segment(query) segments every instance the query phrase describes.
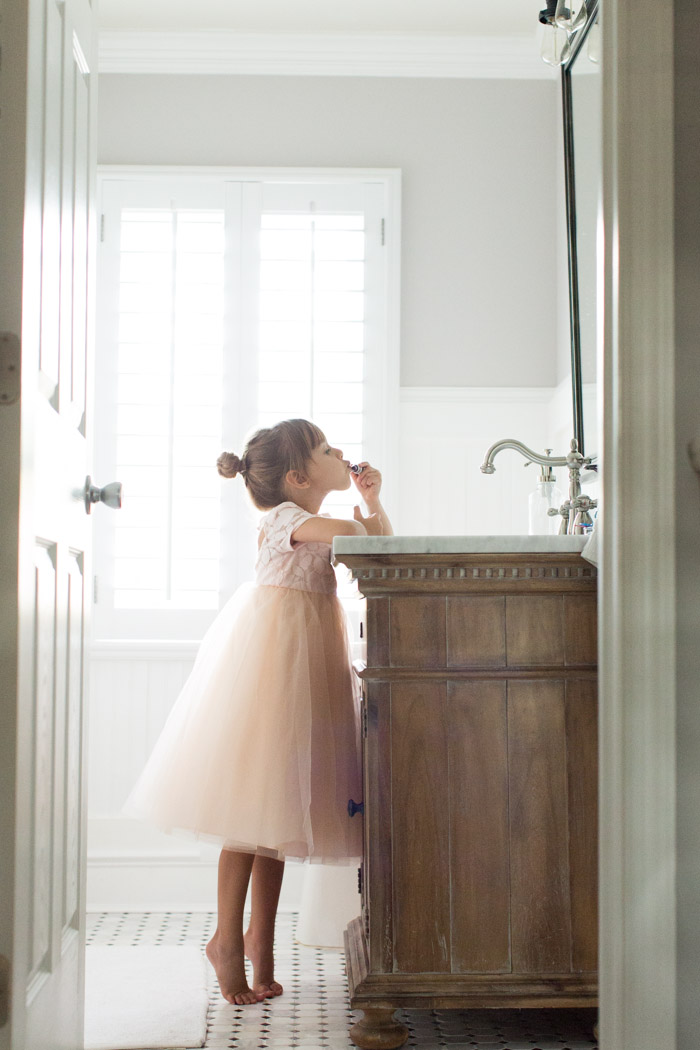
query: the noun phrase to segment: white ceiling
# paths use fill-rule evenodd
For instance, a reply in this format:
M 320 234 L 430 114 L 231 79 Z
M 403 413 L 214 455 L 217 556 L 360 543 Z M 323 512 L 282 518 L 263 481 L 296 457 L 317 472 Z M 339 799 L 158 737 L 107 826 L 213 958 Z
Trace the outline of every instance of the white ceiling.
M 135 30 L 188 31 L 222 29 L 244 33 L 326 33 L 431 34 L 467 36 L 529 36 L 535 33 L 539 7 L 544 5 L 536 0 L 439 0 L 346 0 L 342 3 L 338 0 L 100 0 L 100 28 L 112 30 Z

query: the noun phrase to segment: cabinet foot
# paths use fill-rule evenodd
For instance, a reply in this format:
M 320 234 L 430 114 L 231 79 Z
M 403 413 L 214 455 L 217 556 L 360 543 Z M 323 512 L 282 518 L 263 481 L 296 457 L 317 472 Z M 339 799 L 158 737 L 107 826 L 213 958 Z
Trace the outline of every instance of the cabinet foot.
M 394 1019 L 394 1008 L 368 1008 L 363 1011 L 363 1016 L 350 1030 L 349 1035 L 352 1042 L 362 1050 L 395 1050 L 405 1044 L 409 1034 L 408 1028 Z

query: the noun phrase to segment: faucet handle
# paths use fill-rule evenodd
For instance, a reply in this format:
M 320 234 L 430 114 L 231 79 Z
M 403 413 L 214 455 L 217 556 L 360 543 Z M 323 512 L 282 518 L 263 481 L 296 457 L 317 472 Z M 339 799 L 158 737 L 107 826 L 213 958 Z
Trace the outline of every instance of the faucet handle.
M 551 517 L 561 516 L 562 519 L 559 531 L 560 536 L 568 533 L 569 529 L 569 523 L 571 512 L 571 500 L 567 500 L 558 508 L 550 507 L 547 511 L 547 515 Z
M 575 534 L 582 534 L 593 528 L 593 521 L 589 513 L 590 510 L 595 509 L 598 505 L 598 501 L 582 494 L 576 497 L 572 501 L 572 507 L 575 512 L 571 531 Z

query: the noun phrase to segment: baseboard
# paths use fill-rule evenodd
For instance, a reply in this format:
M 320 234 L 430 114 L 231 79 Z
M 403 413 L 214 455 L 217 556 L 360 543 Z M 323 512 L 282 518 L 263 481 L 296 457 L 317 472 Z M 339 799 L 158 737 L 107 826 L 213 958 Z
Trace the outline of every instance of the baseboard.
M 87 910 L 91 912 L 100 911 L 153 911 L 157 912 L 216 911 L 217 866 L 213 864 L 173 862 L 172 860 L 119 857 L 111 865 L 103 860 L 98 863 L 88 861 L 87 888 Z M 304 865 L 287 863 L 280 897 L 279 910 L 283 912 L 299 912 L 304 876 Z
M 218 848 L 208 843 L 164 834 L 143 823 L 125 818 L 94 815 L 88 821 L 87 894 L 87 911 L 216 911 Z M 286 865 L 279 907 L 281 911 L 298 911 L 303 885 L 304 865 L 291 862 Z

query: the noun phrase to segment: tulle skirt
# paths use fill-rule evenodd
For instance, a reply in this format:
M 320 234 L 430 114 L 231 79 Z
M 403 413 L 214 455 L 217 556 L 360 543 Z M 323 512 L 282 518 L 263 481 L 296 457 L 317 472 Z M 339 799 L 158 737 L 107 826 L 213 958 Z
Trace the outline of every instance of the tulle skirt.
M 348 799 L 361 799 L 359 708 L 350 660 L 345 615 L 337 596 L 274 586 L 245 585 L 227 603 L 205 636 L 191 674 L 175 704 L 144 771 L 123 809 L 129 815 L 147 819 L 167 831 L 185 831 L 234 849 L 282 859 L 293 857 L 326 864 L 355 862 L 361 854 L 361 818 L 347 815 Z

